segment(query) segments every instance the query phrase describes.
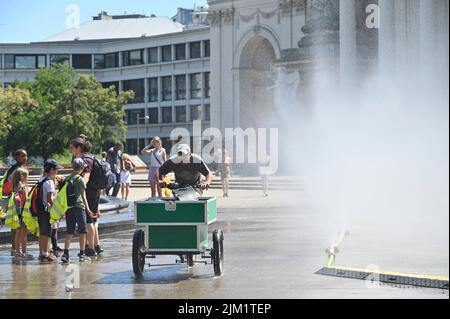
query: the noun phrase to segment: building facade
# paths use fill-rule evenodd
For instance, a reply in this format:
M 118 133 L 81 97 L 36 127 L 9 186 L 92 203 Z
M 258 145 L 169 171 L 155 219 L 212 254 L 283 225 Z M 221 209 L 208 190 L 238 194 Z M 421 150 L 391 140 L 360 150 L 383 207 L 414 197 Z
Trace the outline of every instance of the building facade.
M 71 30 L 40 42 L 25 44 L 0 44 L 0 85 L 6 87 L 16 81 L 33 80 L 36 72 L 39 68 L 48 67 L 55 63 L 67 63 L 79 74 L 91 74 L 106 87 L 114 85 L 118 92 L 130 90 L 135 91 L 135 98 L 125 106 L 127 127 L 126 150 L 129 154 L 137 154 L 153 136 L 160 136 L 170 150 L 170 133 L 174 128 L 183 127 L 192 131 L 192 120 L 202 120 L 205 127 L 210 125 L 210 68 L 209 27 L 203 24 L 191 25 L 187 28 L 168 18 L 153 18 L 130 16 L 109 16 L 104 12 L 92 21 L 80 27 L 78 31 Z M 117 29 L 126 29 L 122 35 Z M 114 38 L 118 33 L 120 38 Z

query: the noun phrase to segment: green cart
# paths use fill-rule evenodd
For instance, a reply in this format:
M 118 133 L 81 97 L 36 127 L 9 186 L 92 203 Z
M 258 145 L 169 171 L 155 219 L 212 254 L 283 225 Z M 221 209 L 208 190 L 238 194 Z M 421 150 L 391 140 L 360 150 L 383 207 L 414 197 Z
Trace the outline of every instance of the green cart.
M 209 250 L 208 231 L 209 226 L 217 220 L 217 211 L 216 198 L 210 197 L 201 197 L 196 200 L 187 200 L 181 201 L 175 198 L 168 198 L 156 200 L 140 201 L 135 203 L 135 225 L 144 226 L 144 230 L 140 229 L 135 231 L 133 239 L 132 256 L 133 271 L 137 279 L 142 278 L 147 259 L 154 259 L 159 255 L 169 255 L 180 256 L 176 263 L 183 263 L 191 267 L 196 263 L 208 264 L 208 260 L 213 264 L 215 276 L 221 276 L 223 272 L 223 232 L 218 229 L 213 231 L 212 240 L 212 248 Z M 201 255 L 201 260 L 195 258 Z M 153 265 L 149 267 L 162 265 Z

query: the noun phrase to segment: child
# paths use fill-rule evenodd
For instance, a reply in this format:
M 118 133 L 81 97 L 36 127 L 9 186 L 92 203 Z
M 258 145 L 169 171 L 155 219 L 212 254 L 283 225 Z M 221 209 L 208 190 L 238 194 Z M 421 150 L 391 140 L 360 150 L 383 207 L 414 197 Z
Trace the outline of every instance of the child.
M 14 196 L 14 209 L 16 210 L 19 220 L 19 226 L 16 231 L 15 238 L 15 248 L 14 257 L 19 259 L 32 260 L 33 256 L 27 253 L 27 236 L 28 232 L 26 227 L 23 221 L 23 209 L 28 196 L 28 186 L 27 188 L 28 171 L 24 168 L 20 167 L 13 172 L 12 179 L 12 188 L 13 192 L 11 196 Z
M 80 158 L 75 158 L 72 164 L 73 172 L 66 179 L 66 183 L 73 183 L 73 193 L 67 195 L 69 201 L 69 196 L 73 197 L 74 203 L 67 211 L 66 216 L 67 234 L 65 238 L 65 245 L 64 252 L 61 258 L 62 263 L 68 263 L 70 258 L 69 253 L 70 244 L 75 231 L 76 225 L 78 228 L 80 251 L 78 255 L 80 262 L 90 261 L 90 258 L 85 255 L 86 239 L 87 230 L 86 227 L 86 215 L 85 211 L 92 216 L 94 216 L 89 207 L 86 195 L 86 185 L 81 175 L 85 167 L 84 161 Z
M 63 252 L 63 248 L 62 250 L 58 245 L 58 234 L 59 222 L 51 224 L 51 243 L 52 249 L 51 253 L 56 257 L 58 257 L 61 252 Z M 55 186 L 56 192 L 60 190 L 62 187 L 64 183 L 64 176 L 58 175 L 53 179 L 53 181 Z
M 134 170 L 134 166 L 129 156 L 130 155 L 124 154 L 122 157 L 122 170 L 120 178 L 122 199 L 127 200 L 129 195 L 132 180 L 131 179 L 131 171 L 133 171 Z
M 39 237 L 39 245 L 40 251 L 39 262 L 52 262 L 57 261 L 55 257 L 49 255 L 49 248 L 50 238 L 52 234 L 52 230 L 50 222 L 50 209 L 53 204 L 54 198 L 56 193 L 55 189 L 54 180 L 57 174 L 57 170 L 63 168 L 55 160 L 47 160 L 44 164 L 44 175 L 39 182 L 41 186 L 41 193 L 40 191 L 41 198 L 36 200 L 41 200 L 45 211 L 38 211 Z

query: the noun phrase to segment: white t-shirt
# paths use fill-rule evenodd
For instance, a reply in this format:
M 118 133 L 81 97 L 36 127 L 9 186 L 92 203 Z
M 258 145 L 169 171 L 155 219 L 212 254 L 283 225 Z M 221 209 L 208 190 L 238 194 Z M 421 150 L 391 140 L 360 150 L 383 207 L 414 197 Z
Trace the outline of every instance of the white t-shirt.
M 150 165 L 157 168 L 161 167 L 164 162 L 164 155 L 166 152 L 167 151 L 163 148 L 162 148 L 159 150 L 154 149 L 150 154 Z M 158 161 L 159 159 L 159 163 Z
M 42 199 L 43 203 L 47 203 L 47 195 L 48 193 L 52 193 L 52 196 L 54 196 L 56 192 L 54 183 L 52 180 L 48 180 L 43 184 L 42 189 Z M 45 177 L 41 177 L 39 181 L 40 182 L 42 182 L 43 181 Z M 50 208 L 50 205 L 47 206 Z

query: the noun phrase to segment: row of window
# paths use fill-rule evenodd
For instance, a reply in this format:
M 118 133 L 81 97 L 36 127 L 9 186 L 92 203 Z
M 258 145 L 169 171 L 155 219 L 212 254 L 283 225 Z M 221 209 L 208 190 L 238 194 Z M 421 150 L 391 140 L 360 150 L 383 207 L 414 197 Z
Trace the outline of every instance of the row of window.
M 204 73 L 204 81 L 202 86 L 202 73 L 196 73 L 171 76 L 148 78 L 148 102 L 168 101 L 177 100 L 187 100 L 187 78 L 190 85 L 190 99 L 194 99 L 209 98 L 211 93 L 210 78 L 210 72 Z M 146 79 L 136 79 L 134 80 L 127 80 L 122 82 L 122 90 L 126 91 L 130 90 L 134 91 L 135 95 L 134 99 L 128 102 L 129 104 L 138 103 L 145 103 L 145 83 Z M 107 87 L 114 86 L 117 92 L 119 92 L 119 82 L 105 82 L 102 86 Z
M 166 107 L 161 107 L 161 119 L 160 116 L 159 108 L 148 108 L 147 116 L 149 117 L 147 121 L 148 124 L 156 124 L 163 123 L 167 124 L 174 123 L 185 123 L 196 120 L 206 121 L 210 121 L 210 105 L 190 105 L 190 118 L 188 118 L 186 106 Z M 142 125 L 146 124 L 146 117 L 144 109 L 137 109 L 133 110 L 126 110 L 125 122 L 126 121 L 128 125 L 137 125 L 137 123 Z M 173 113 L 174 111 L 175 118 L 173 118 Z
M 193 59 L 202 58 L 201 46 L 202 40 L 196 42 L 184 43 L 159 47 L 155 47 L 147 49 L 148 55 L 147 61 L 145 61 L 144 49 L 121 52 L 122 56 L 122 66 L 129 66 L 165 62 L 180 61 L 188 59 Z M 94 54 L 94 62 L 92 62 L 92 54 L 72 54 L 72 67 L 75 69 L 106 69 L 119 67 L 119 52 L 114 53 L 100 54 Z M 45 68 L 47 65 L 47 56 L 38 54 L 5 54 L 4 59 L 4 67 L 1 63 L 1 54 L 0 57 L 0 68 L 9 69 L 34 69 Z M 58 63 L 62 63 L 70 64 L 70 54 L 50 54 L 50 66 Z M 204 52 L 203 57 L 210 57 L 210 40 L 204 42 Z M 186 55 L 189 51 L 189 56 Z

